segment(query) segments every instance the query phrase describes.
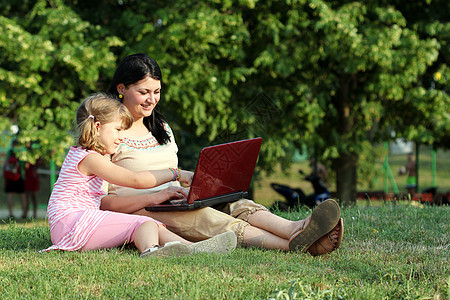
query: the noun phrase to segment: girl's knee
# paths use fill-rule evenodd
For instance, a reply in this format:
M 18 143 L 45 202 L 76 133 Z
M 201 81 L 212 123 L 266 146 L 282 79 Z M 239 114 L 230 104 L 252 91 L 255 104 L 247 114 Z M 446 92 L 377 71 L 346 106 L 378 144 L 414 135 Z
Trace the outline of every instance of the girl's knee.
M 147 231 L 150 230 L 157 231 L 159 226 L 158 225 L 156 222 L 152 221 L 145 221 L 147 222 L 143 222 L 137 229 L 138 230 L 143 230 Z

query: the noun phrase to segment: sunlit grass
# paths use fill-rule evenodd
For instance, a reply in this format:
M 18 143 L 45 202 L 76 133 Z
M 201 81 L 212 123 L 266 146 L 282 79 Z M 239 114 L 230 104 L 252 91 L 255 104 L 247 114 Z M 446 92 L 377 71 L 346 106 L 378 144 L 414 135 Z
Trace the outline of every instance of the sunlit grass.
M 39 254 L 39 250 L 48 247 L 51 243 L 47 224 L 43 221 L 5 224 L 0 229 L 0 293 L 4 299 L 15 298 L 57 298 L 184 299 L 265 299 L 269 298 L 294 299 L 448 299 L 450 271 L 449 266 L 449 238 L 450 207 L 397 205 L 389 205 L 346 208 L 342 210 L 345 228 L 345 236 L 341 247 L 329 256 L 313 257 L 307 254 L 245 248 L 239 248 L 227 255 L 201 254 L 188 257 L 163 259 L 159 258 L 139 259 L 137 250 L 133 247 L 87 252 L 53 252 Z M 279 214 L 293 220 L 308 216 L 311 210 L 302 209 Z
M 162 259 L 140 259 L 134 246 L 89 252 L 64 252 L 38 253 L 51 244 L 47 221 L 43 220 L 9 222 L 4 219 L 0 224 L 0 295 L 5 299 L 27 298 L 40 299 L 49 298 L 192 299 L 265 299 L 269 298 L 292 299 L 449 299 L 450 280 L 449 245 L 450 208 L 424 205 L 414 201 L 401 201 L 386 204 L 382 201 L 364 200 L 358 202 L 358 206 L 341 209 L 345 227 L 345 236 L 342 246 L 333 254 L 320 257 L 312 257 L 308 254 L 240 248 L 227 255 L 212 255 L 200 254 L 189 257 Z M 270 182 L 278 182 L 301 188 L 307 193 L 312 193 L 311 184 L 302 181 L 298 169 L 310 172 L 306 161 L 292 165 L 291 169 L 261 178 L 260 186 L 255 186 L 256 200 L 267 205 L 282 198 L 270 188 Z M 450 158 L 440 155 L 437 184 L 443 190 L 450 190 Z M 391 167 L 400 189 L 404 189 L 401 183 L 404 178 L 397 175 L 398 167 L 404 164 L 405 156 L 390 156 Z M 303 219 L 312 212 L 304 209 L 275 213 L 292 220 Z M 420 171 L 422 184 L 426 185 L 427 172 L 431 173 L 431 168 L 423 166 Z M 40 203 L 45 204 L 48 196 L 41 190 Z M 382 179 L 376 189 L 382 189 Z

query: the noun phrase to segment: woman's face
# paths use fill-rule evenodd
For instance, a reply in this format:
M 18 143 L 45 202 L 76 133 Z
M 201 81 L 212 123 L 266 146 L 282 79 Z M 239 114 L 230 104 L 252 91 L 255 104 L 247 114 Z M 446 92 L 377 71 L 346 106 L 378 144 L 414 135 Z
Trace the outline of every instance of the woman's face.
M 122 83 L 117 86 L 119 93 L 123 94 L 123 98 L 122 102 L 128 109 L 132 115 L 135 121 L 144 117 L 150 116 L 160 99 L 161 86 L 161 82 L 157 80 L 150 77 L 147 77 L 142 80 L 134 84 L 130 85 L 126 88 Z

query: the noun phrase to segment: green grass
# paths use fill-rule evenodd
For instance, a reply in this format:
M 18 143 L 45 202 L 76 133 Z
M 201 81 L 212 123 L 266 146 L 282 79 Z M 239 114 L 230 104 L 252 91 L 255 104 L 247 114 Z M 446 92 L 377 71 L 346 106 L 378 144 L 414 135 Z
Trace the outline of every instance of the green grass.
M 450 207 L 423 206 L 415 202 L 398 202 L 385 205 L 381 202 L 364 201 L 363 205 L 342 209 L 345 225 L 345 236 L 341 248 L 331 255 L 314 258 L 307 254 L 240 248 L 227 255 L 212 255 L 200 254 L 189 257 L 164 259 L 153 258 L 141 260 L 133 247 L 89 252 L 65 252 L 37 253 L 51 244 L 47 220 L 7 222 L 0 223 L 0 293 L 2 299 L 29 298 L 35 299 L 56 298 L 182 299 L 355 299 L 450 299 L 449 239 Z M 295 163 L 289 170 L 263 177 L 255 188 L 255 201 L 268 205 L 282 198 L 270 188 L 270 182 L 278 182 L 302 188 L 308 193 L 312 192 L 311 185 L 303 180 L 297 169 L 310 170 L 306 162 Z M 437 182 L 440 192 L 450 190 L 450 152 L 438 152 Z M 430 154 L 421 150 L 420 184 L 423 188 L 431 184 Z M 391 167 L 400 190 L 404 191 L 404 178 L 397 175 L 398 167 L 402 166 L 406 159 L 404 155 L 390 156 Z M 41 189 L 38 196 L 40 205 L 45 208 L 50 189 L 48 176 L 41 176 Z M 301 219 L 310 214 L 309 210 L 301 209 L 293 212 L 276 212 L 284 217 L 294 220 Z M 375 188 L 381 191 L 383 183 L 380 177 Z M 21 207 L 16 197 L 16 208 Z M 4 200 L 1 207 L 6 208 Z
M 305 254 L 245 248 L 240 248 L 226 255 L 202 254 L 179 258 L 159 258 L 139 259 L 137 251 L 133 247 L 87 252 L 63 252 L 37 253 L 51 244 L 47 225 L 44 220 L 26 223 L 4 224 L 0 226 L 0 293 L 3 299 L 26 298 L 41 299 L 46 298 L 161 299 L 320 299 L 450 299 L 449 243 L 450 207 L 391 205 L 344 208 L 342 212 L 345 222 L 345 235 L 341 247 L 330 255 L 315 257 Z M 306 217 L 311 211 L 300 209 L 299 211 L 279 214 L 293 220 Z

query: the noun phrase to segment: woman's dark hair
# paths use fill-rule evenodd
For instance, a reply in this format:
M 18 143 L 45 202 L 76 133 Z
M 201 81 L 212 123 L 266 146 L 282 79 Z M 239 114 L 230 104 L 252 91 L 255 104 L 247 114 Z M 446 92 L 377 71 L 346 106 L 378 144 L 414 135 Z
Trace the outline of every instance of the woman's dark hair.
M 108 90 L 109 93 L 118 97 L 117 85 L 121 83 L 126 87 L 132 84 L 134 84 L 147 77 L 148 77 L 161 81 L 162 86 L 162 75 L 159 66 L 155 60 L 150 58 L 144 54 L 139 53 L 125 57 L 119 64 L 115 72 L 110 86 Z M 165 119 L 159 110 L 157 105 L 149 117 L 144 117 L 144 124 L 156 139 L 161 146 L 171 141 L 168 133 L 164 127 Z

